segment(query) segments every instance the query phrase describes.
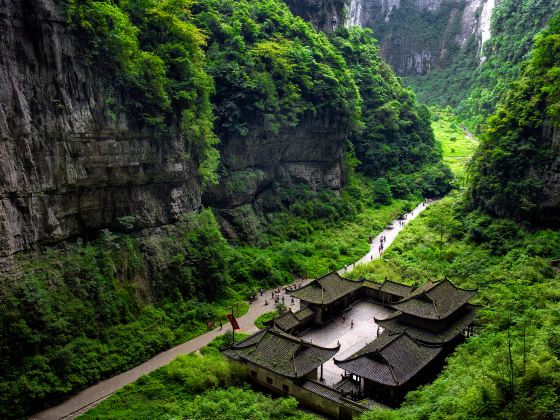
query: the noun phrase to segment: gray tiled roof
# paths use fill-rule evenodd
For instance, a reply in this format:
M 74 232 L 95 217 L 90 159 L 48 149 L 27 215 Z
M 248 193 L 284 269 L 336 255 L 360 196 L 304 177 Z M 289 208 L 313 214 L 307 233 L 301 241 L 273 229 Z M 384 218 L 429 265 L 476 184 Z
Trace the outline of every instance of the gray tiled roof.
M 467 290 L 461 289 L 452 284 L 448 279 L 434 283 L 430 282 L 415 290 L 402 300 L 392 305 L 393 308 L 403 313 L 426 319 L 437 320 L 446 318 L 468 302 L 473 297 L 476 292 L 475 290 Z
M 394 282 L 389 280 L 385 280 L 381 285 L 379 289 L 380 290 L 387 293 L 398 296 L 402 298 L 407 296 L 411 293 L 414 288 L 412 286 L 408 286 L 403 284 Z
M 273 320 L 274 324 L 283 331 L 287 331 L 299 325 L 300 321 L 291 311 L 288 311 L 283 314 L 277 317 Z
M 359 412 L 363 412 L 367 410 L 367 408 L 359 403 L 342 398 L 340 391 L 336 390 L 336 389 L 325 384 L 323 384 L 313 380 L 307 380 L 301 384 L 302 388 L 321 396 L 334 402 L 340 405 L 351 408 Z
M 362 287 L 364 281 L 354 281 L 342 278 L 338 273 L 333 272 L 314 280 L 305 286 L 296 290 L 289 291 L 288 294 L 305 302 L 316 304 L 329 304 L 357 290 Z
M 341 361 L 335 360 L 335 364 L 346 371 L 386 386 L 398 387 L 403 385 L 420 372 L 424 367 L 438 356 L 442 350 L 442 346 L 427 346 L 417 342 L 405 332 L 397 335 L 381 334 L 378 338 L 350 357 Z
M 445 343 L 449 342 L 460 334 L 462 330 L 472 323 L 476 315 L 476 306 L 468 304 L 466 304 L 461 315 L 445 328 L 437 333 L 430 331 L 406 324 L 401 319 L 402 312 L 398 311 L 394 313 L 388 318 L 381 320 L 376 319 L 376 323 L 391 335 L 399 334 L 405 331 L 413 338 L 422 342 L 430 344 Z
M 300 310 L 294 313 L 295 316 L 301 321 L 302 321 L 314 316 L 314 312 L 312 309 L 308 307 Z
M 227 356 L 236 360 L 245 360 L 281 375 L 293 378 L 301 377 L 309 373 L 333 357 L 338 351 L 340 347 L 326 348 L 315 345 L 285 333 L 273 327 L 258 332 L 252 336 L 234 345 L 223 352 Z
M 298 326 L 301 322 L 313 317 L 314 313 L 311 308 L 304 308 L 294 313 L 290 310 L 279 316 L 273 319 L 273 323 L 279 328 L 284 331 L 287 331 L 293 328 Z

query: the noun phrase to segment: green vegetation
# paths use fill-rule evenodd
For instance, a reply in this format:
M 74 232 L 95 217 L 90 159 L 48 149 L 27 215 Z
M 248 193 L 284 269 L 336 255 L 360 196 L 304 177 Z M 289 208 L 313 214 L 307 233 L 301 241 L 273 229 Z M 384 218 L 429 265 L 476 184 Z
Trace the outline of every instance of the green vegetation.
M 558 208 L 553 206 L 543 209 L 542 204 L 547 201 L 548 188 L 544 181 L 549 175 L 557 158 L 554 144 L 554 132 L 560 129 L 560 13 L 549 22 L 549 27 L 537 36 L 531 59 L 524 63 L 522 75 L 506 92 L 495 113 L 487 122 L 487 128 L 482 137 L 482 144 L 476 156 L 473 171 L 473 184 L 471 194 L 474 204 L 496 214 L 531 220 L 537 223 L 542 223 L 551 218 L 557 217 Z
M 503 95 L 511 82 L 517 78 L 520 72 L 520 64 L 529 58 L 534 36 L 545 27 L 551 16 L 560 9 L 560 0 L 502 0 L 496 5 L 492 18 L 492 38 L 485 44 L 483 53 L 484 59 L 480 56 L 477 44 L 472 36 L 461 50 L 455 50 L 447 56 L 453 61 L 444 68 L 435 70 L 425 75 L 407 77 L 406 82 L 412 87 L 423 103 L 454 107 L 461 118 L 470 129 L 478 133 L 482 129 L 487 116 L 493 113 L 499 100 Z
M 360 99 L 352 77 L 343 58 L 323 34 L 316 31 L 307 23 L 292 14 L 284 3 L 278 0 L 203 0 L 193 4 L 194 19 L 198 27 L 210 36 L 207 49 L 208 71 L 214 78 L 217 88 L 213 101 L 215 106 L 216 126 L 220 137 L 246 136 L 254 126 L 264 127 L 266 131 L 277 133 L 282 126 L 297 126 L 301 118 L 306 114 L 313 116 L 324 111 L 343 125 L 358 125 Z
M 435 106 L 430 109 L 432 116 L 432 125 L 435 137 L 442 147 L 443 153 L 443 162 L 450 167 L 454 175 L 462 185 L 466 180 L 466 169 L 479 144 L 472 136 L 463 130 L 462 123 L 449 107 L 444 109 Z
M 191 354 L 179 357 L 169 364 L 125 387 L 80 418 L 85 419 L 112 418 L 136 418 L 167 419 L 171 418 L 216 419 L 219 412 L 219 419 L 242 419 L 287 419 L 294 420 L 315 419 L 316 417 L 297 410 L 297 401 L 293 398 L 274 399 L 252 390 L 244 382 L 244 376 L 235 366 L 229 363 L 218 351 L 223 346 L 224 336 L 222 336 L 201 350 L 201 354 Z
M 442 165 L 429 124 L 429 113 L 378 58 L 378 48 L 369 31 L 341 31 L 330 39 L 299 18 L 294 17 L 280 0 L 67 0 L 68 25 L 81 42 L 94 77 L 100 77 L 106 92 L 104 118 L 116 124 L 125 119 L 130 126 L 165 143 L 170 137 L 184 139 L 184 152 L 173 158 L 196 163 L 202 187 L 218 182 L 218 139 L 249 135 L 254 127 L 263 127 L 265 134 L 278 132 L 282 127 L 298 125 L 304 116 L 313 118 L 323 114 L 351 135 L 364 173 L 381 178 L 374 180 L 355 176 L 352 146 L 348 147 L 347 187 L 339 193 L 302 188 L 275 188 L 276 205 L 262 212 L 250 211 L 239 228 L 241 239 L 235 246 L 225 240 L 212 210 L 183 216 L 177 224 L 158 228 L 157 235 L 133 233 L 135 215 L 119 218 L 123 234 L 106 231 L 90 243 L 80 240 L 20 257 L 21 279 L 0 279 L 0 418 L 22 417 L 102 379 L 131 368 L 159 352 L 206 331 L 206 320 L 223 320 L 226 312 L 260 288 L 284 284 L 296 277 L 318 276 L 350 263 L 368 251 L 368 236 L 377 234 L 391 220 L 422 195 L 437 196 L 449 191 L 450 171 Z M 223 369 L 197 381 L 209 380 L 216 388 L 195 400 L 188 376 L 185 394 L 191 400 L 169 409 L 171 413 L 204 418 L 212 407 L 231 410 L 232 416 L 244 416 L 248 413 L 228 408 L 223 388 L 237 384 Z M 283 415 L 296 403 L 286 399 L 273 409 L 269 400 L 243 388 L 230 393 L 274 417 Z M 174 369 L 190 369 L 190 361 L 178 361 Z M 231 189 L 243 189 L 243 179 L 232 181 Z M 247 171 L 246 177 L 258 176 L 257 171 Z M 238 310 L 243 313 L 248 305 L 241 303 Z M 157 383 L 150 392 L 159 393 Z
M 548 230 L 531 232 L 508 219 L 494 219 L 482 213 L 466 211 L 460 197 L 453 196 L 436 203 L 401 233 L 396 241 L 385 253 L 383 259 L 356 268 L 351 276 L 380 282 L 386 277 L 409 284 L 418 284 L 446 277 L 463 288 L 479 288 L 475 303 L 481 305 L 477 321 L 477 335 L 463 344 L 449 357 L 447 366 L 436 381 L 409 394 L 402 408 L 397 411 L 368 413 L 364 418 L 549 418 L 558 414 L 560 377 L 560 330 L 558 273 L 548 261 L 557 257 L 560 246 L 560 232 Z M 511 361 L 508 353 L 511 347 Z
M 413 197 L 411 201 L 407 200 L 393 200 L 383 206 L 379 202 L 377 183 L 362 177 L 351 178 L 350 184 L 338 198 L 329 192 L 316 193 L 306 190 L 301 199 L 292 203 L 286 211 L 264 215 L 267 221 L 260 235 L 259 247 L 242 245 L 237 249 L 251 265 L 237 267 L 236 271 L 240 275 L 235 279 L 240 283 L 249 282 L 251 290 L 257 290 L 263 282 L 270 287 L 280 283 L 288 272 L 303 278 L 314 278 L 340 268 L 352 262 L 369 251 L 368 237 L 384 229 L 388 222 L 395 219 L 402 211 L 403 207 L 420 200 Z
M 18 282 L 3 277 L 0 290 L 0 320 L 4 326 L 0 333 L 0 417 L 22 416 L 81 388 L 139 364 L 157 353 L 206 331 L 206 320 L 222 320 L 231 307 L 259 289 L 285 284 L 297 276 L 318 276 L 356 260 L 368 251 L 367 237 L 377 233 L 410 203 L 405 200 L 396 200 L 381 206 L 375 181 L 352 177 L 350 184 L 338 197 L 331 192 L 315 192 L 297 189 L 297 193 L 285 193 L 285 202 L 292 202 L 282 211 L 261 216 L 268 223 L 263 225 L 262 242 L 259 246 L 231 245 L 223 238 L 213 213 L 209 210 L 185 216 L 177 225 L 164 227 L 158 236 L 142 236 L 105 232 L 94 242 L 69 244 L 60 249 L 50 249 L 32 258 L 23 255 L 20 262 L 24 277 Z M 246 311 L 248 304 L 240 303 L 239 313 Z
M 212 213 L 206 211 L 198 215 L 190 215 L 175 226 L 167 228 L 166 235 L 159 237 L 135 237 L 104 232 L 96 242 L 84 244 L 79 242 L 59 250 L 51 249 L 33 258 L 25 257 L 20 261 L 24 277 L 16 282 L 6 277 L 1 278 L 0 299 L 0 317 L 3 327 L 0 331 L 0 417 L 19 417 L 40 407 L 44 401 L 56 402 L 64 395 L 119 372 L 134 367 L 157 353 L 207 331 L 206 320 L 225 319 L 225 315 L 236 302 L 240 312 L 247 311 L 248 305 L 241 301 L 247 296 L 229 287 L 232 282 L 228 262 L 233 251 L 221 235 Z
M 275 318 L 280 314 L 277 310 L 273 310 L 275 311 L 268 312 L 259 316 L 255 321 L 255 325 L 260 329 L 268 328 L 267 327 L 267 322 L 268 322 Z
M 419 106 L 412 91 L 405 88 L 388 65 L 383 62 L 379 55 L 379 49 L 371 31 L 354 27 L 350 29 L 341 28 L 331 38 L 332 42 L 341 51 L 353 74 L 363 99 L 362 114 L 364 129 L 351 136 L 357 158 L 360 162 L 358 167 L 361 172 L 374 178 L 385 177 L 392 187 L 394 197 L 402 197 L 411 193 L 426 196 L 439 196 L 449 192 L 451 175 L 447 167 L 441 164 L 441 150 L 437 147 L 430 124 L 430 112 L 423 106 Z
M 148 126 L 162 140 L 169 136 L 182 136 L 186 142 L 190 157 L 196 159 L 203 184 L 217 182 L 216 172 L 219 156 L 214 146 L 218 141 L 213 132 L 213 115 L 210 98 L 214 91 L 213 80 L 205 70 L 205 56 L 203 50 L 207 37 L 191 23 L 191 0 L 144 1 L 138 2 L 119 1 L 67 0 L 67 14 L 70 25 L 80 36 L 88 52 L 88 59 L 98 74 L 108 79 L 107 106 L 106 115 L 108 119 L 116 120 L 120 113 L 125 112 L 129 121 L 141 127 Z M 122 97 L 123 107 L 116 99 Z

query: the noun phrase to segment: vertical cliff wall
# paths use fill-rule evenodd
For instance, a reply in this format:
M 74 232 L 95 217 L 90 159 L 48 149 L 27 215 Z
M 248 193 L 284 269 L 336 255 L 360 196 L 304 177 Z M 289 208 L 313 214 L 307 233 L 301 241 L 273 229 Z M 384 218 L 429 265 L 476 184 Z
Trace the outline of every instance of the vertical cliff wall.
M 370 27 L 379 41 L 383 58 L 401 75 L 425 74 L 435 69 L 444 67 L 450 63 L 460 49 L 469 49 L 471 54 L 480 54 L 484 42 L 490 38 L 490 19 L 497 0 L 344 0 L 342 5 L 332 0 L 306 0 L 302 1 L 284 0 L 294 13 L 315 24 L 318 29 L 330 31 L 340 25 Z
M 278 210 L 278 202 L 275 198 L 278 187 L 286 187 L 299 184 L 304 184 L 315 190 L 324 188 L 338 191 L 345 182 L 343 158 L 343 152 L 349 129 L 348 121 L 340 121 L 335 114 L 322 113 L 304 116 L 297 127 L 283 127 L 276 133 L 265 130 L 263 126 L 253 126 L 248 135 L 243 137 L 232 137 L 224 139 L 220 148 L 222 159 L 222 171 L 219 185 L 211 188 L 204 194 L 204 203 L 214 208 L 219 216 L 225 232 L 230 238 L 242 238 L 252 240 L 250 232 L 243 232 L 241 226 L 248 212 L 259 211 Z
M 200 205 L 200 189 L 196 168 L 189 158 L 185 143 L 179 135 L 168 138 L 156 138 L 150 131 L 129 127 L 126 114 L 112 115 L 107 112 L 104 79 L 86 66 L 79 42 L 68 32 L 60 2 L 52 0 L 0 0 L 0 143 L 0 257 L 5 257 L 39 243 L 48 243 L 109 226 L 116 226 L 118 217 L 132 215 L 136 217 L 135 227 L 140 228 L 172 222 L 182 212 L 197 209 Z
M 331 32 L 344 22 L 345 16 L 345 12 L 346 0 L 283 0 L 290 8 L 294 14 L 312 23 L 316 28 L 325 32 Z
M 380 42 L 381 52 L 386 62 L 392 65 L 396 72 L 402 75 L 427 73 L 434 69 L 444 67 L 449 64 L 460 49 L 470 48 L 472 54 L 479 54 L 483 43 L 490 36 L 490 17 L 496 0 L 348 0 L 348 15 L 345 22 L 347 26 L 358 25 L 372 28 Z

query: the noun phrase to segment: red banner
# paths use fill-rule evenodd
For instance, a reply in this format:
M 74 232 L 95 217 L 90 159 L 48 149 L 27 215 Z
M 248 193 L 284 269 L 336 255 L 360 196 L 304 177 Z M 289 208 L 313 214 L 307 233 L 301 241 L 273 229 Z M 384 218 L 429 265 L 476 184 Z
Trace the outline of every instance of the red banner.
M 227 317 L 232 326 L 233 329 L 235 330 L 239 330 L 240 328 L 238 323 L 236 319 L 233 314 L 227 314 Z

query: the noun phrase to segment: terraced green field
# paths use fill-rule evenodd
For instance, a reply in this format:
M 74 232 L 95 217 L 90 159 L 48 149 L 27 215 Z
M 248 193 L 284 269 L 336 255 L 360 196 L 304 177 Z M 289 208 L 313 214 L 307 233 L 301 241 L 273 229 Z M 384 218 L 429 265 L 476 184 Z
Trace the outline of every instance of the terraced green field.
M 436 139 L 441 144 L 445 163 L 449 165 L 455 175 L 461 184 L 464 183 L 466 175 L 466 168 L 478 146 L 478 142 L 470 133 L 466 132 L 462 129 L 460 120 L 449 110 L 434 107 L 431 108 L 432 116 L 432 125 Z

